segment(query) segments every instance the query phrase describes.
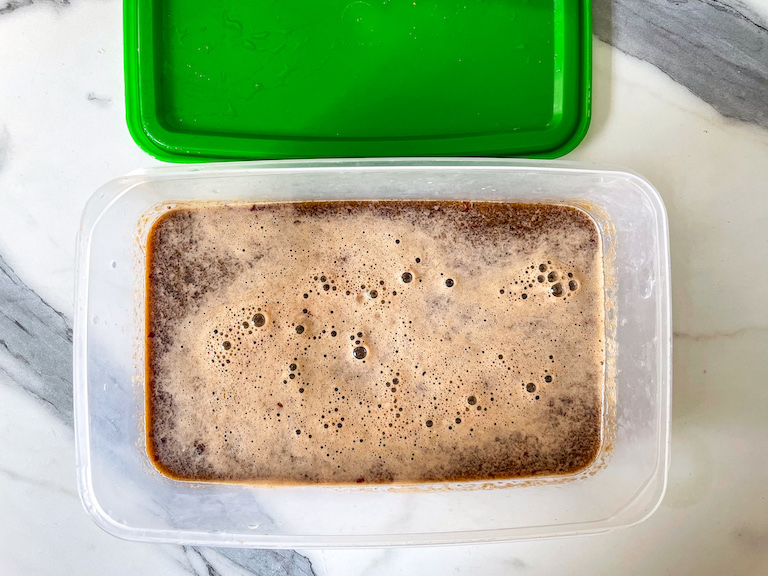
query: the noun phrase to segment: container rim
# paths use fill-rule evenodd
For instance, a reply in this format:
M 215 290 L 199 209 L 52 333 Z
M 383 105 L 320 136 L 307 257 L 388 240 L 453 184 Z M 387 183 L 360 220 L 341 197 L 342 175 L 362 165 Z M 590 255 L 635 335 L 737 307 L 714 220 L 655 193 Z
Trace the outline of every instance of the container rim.
M 139 169 L 105 184 L 86 203 L 78 232 L 77 245 L 73 350 L 75 453 L 79 495 L 86 511 L 102 529 L 118 537 L 133 541 L 282 548 L 343 548 L 429 546 L 487 543 L 600 533 L 634 525 L 646 519 L 659 507 L 666 489 L 670 457 L 671 400 L 672 363 L 671 290 L 668 219 L 662 198 L 654 187 L 639 174 L 613 165 L 565 161 L 483 158 L 383 158 L 366 160 L 344 159 L 254 161 L 172 165 Z M 657 423 L 660 431 L 654 471 L 627 504 L 606 518 L 575 523 L 461 531 L 345 535 L 341 544 L 337 535 L 292 534 L 288 535 L 250 535 L 246 538 L 201 531 L 184 531 L 183 538 L 169 538 L 164 530 L 131 528 L 116 521 L 101 506 L 93 489 L 91 464 L 87 361 L 88 281 L 93 230 L 106 210 L 133 187 L 148 180 L 164 180 L 187 176 L 220 178 L 229 174 L 288 173 L 306 173 L 340 168 L 353 171 L 379 171 L 454 170 L 458 169 L 574 173 L 599 173 L 606 176 L 621 176 L 642 192 L 650 207 L 659 244 L 658 267 L 661 271 L 657 320 L 659 328 L 661 361 L 657 369 L 659 388 Z M 640 498 L 647 503 L 643 515 L 638 515 L 629 508 Z

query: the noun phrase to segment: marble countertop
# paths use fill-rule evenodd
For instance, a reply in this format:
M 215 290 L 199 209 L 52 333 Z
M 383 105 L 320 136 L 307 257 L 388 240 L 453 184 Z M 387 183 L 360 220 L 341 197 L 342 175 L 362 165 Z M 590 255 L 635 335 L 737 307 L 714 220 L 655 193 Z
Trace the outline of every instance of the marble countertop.
M 668 491 L 658 512 L 638 526 L 602 535 L 490 545 L 410 549 L 280 551 L 189 547 L 123 542 L 103 532 L 88 518 L 78 499 L 74 467 L 71 338 L 75 236 L 84 202 L 103 183 L 137 168 L 159 164 L 134 145 L 125 126 L 122 74 L 121 3 L 116 0 L 0 0 L 0 439 L 0 574 L 41 574 L 348 575 L 433 574 L 705 574 L 768 574 L 768 187 L 768 5 L 762 0 L 594 0 L 594 117 L 586 141 L 567 159 L 620 165 L 644 175 L 658 188 L 669 210 L 672 251 L 674 326 L 674 379 L 671 470 Z

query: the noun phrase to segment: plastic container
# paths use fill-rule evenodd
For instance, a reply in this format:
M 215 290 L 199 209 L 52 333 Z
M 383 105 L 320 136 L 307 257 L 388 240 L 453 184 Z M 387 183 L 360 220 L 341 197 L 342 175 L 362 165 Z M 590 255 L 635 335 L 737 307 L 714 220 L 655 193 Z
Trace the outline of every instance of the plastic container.
M 279 2 L 179 0 L 125 0 L 124 5 L 125 76 L 127 121 L 132 137 L 145 151 L 165 161 L 184 162 L 208 160 L 394 156 L 492 156 L 559 157 L 572 149 L 583 139 L 590 121 L 591 89 L 591 0 L 487 2 L 443 1 L 284 0 Z
M 280 547 L 320 547 L 437 544 L 507 540 L 606 531 L 640 522 L 656 509 L 665 490 L 669 451 L 671 352 L 669 247 L 666 214 L 658 193 L 640 176 L 617 170 L 600 170 L 575 164 L 494 160 L 383 160 L 358 163 L 337 161 L 244 163 L 162 168 L 129 175 L 104 185 L 89 201 L 84 212 L 78 244 L 74 348 L 75 427 L 79 489 L 85 508 L 99 525 L 112 534 L 128 539 L 193 544 Z M 586 210 L 599 225 L 605 256 L 607 369 L 602 451 L 595 463 L 582 473 L 548 478 L 424 485 L 267 487 L 171 481 L 150 464 L 145 448 L 143 368 L 144 260 L 143 243 L 152 221 L 164 207 L 187 200 L 270 201 L 403 198 L 523 201 L 572 204 Z

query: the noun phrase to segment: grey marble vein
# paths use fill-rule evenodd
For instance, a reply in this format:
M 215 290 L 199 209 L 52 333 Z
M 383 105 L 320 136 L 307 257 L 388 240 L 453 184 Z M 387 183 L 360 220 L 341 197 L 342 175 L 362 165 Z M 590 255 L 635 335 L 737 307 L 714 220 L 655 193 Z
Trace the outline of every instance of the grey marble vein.
M 2 124 L 4 125 L 0 125 L 0 171 L 4 168 L 7 163 L 10 156 L 11 146 L 11 141 L 10 134 L 6 125 Z
M 70 323 L 64 316 L 52 308 L 24 284 L 8 265 L 0 257 L 0 369 L 28 393 L 44 404 L 66 423 L 72 425 L 72 332 Z
M 734 338 L 749 334 L 757 333 L 758 335 L 763 333 L 768 332 L 768 326 L 749 326 L 730 331 L 724 331 L 708 332 L 697 334 L 679 331 L 674 331 L 673 337 L 684 340 L 689 340 L 698 342 L 708 340 Z
M 102 105 L 100 106 L 106 107 L 110 106 L 112 102 L 112 97 L 99 95 L 94 92 L 90 92 L 86 96 L 87 100 L 95 104 Z
M 45 406 L 68 426 L 73 425 L 72 362 L 72 331 L 70 321 L 40 298 L 36 293 L 26 286 L 0 256 L 0 370 L 8 374 L 11 380 Z M 186 569 L 192 574 L 204 576 L 220 575 L 227 576 L 230 568 L 235 567 L 236 573 L 263 576 L 310 576 L 314 574 L 310 560 L 292 550 L 266 550 L 184 547 L 185 555 L 197 560 L 187 562 Z M 1 474 L 12 480 L 30 483 L 42 487 L 47 487 L 34 479 L 23 477 L 12 471 L 0 470 Z M 200 572 L 195 566 L 205 566 L 205 572 Z
M 29 6 L 35 3 L 41 3 L 34 0 L 8 0 L 5 2 L 0 4 L 0 15 L 10 13 L 22 7 Z M 53 4 L 57 6 L 67 6 L 70 4 L 69 0 L 45 0 L 45 3 Z
M 593 0 L 593 29 L 599 38 L 624 52 L 654 65 L 726 116 L 748 122 L 752 122 L 768 128 L 768 29 L 760 17 L 735 0 Z
M 313 576 L 314 572 L 311 563 L 307 558 L 289 550 L 265 550 L 255 555 L 252 550 L 237 548 L 211 548 L 199 547 L 194 550 L 207 565 L 218 574 L 226 575 L 232 564 L 236 567 L 248 574 L 256 574 L 260 576 Z
M 51 492 L 56 492 L 71 498 L 78 498 L 78 495 L 74 492 L 58 485 L 36 478 L 20 474 L 8 469 L 0 467 L 0 475 L 4 476 L 12 481 L 21 483 Z

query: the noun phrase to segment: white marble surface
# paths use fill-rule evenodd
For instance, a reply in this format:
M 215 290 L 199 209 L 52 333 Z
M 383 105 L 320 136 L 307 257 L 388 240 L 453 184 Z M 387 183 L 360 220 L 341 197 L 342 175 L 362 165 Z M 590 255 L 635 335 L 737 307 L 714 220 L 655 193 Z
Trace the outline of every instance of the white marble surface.
M 0 574 L 216 574 L 365 575 L 418 574 L 636 574 L 707 575 L 768 573 L 768 232 L 768 129 L 725 117 L 653 66 L 595 40 L 593 122 L 586 140 L 568 159 L 617 164 L 645 175 L 660 191 L 668 207 L 671 228 L 675 341 L 672 464 L 668 493 L 656 514 L 639 526 L 608 534 L 546 541 L 445 548 L 301 552 L 312 565 L 277 553 L 204 549 L 123 542 L 103 533 L 85 514 L 76 495 L 72 424 L 54 415 L 45 401 L 25 390 L 12 368 L 13 356 L 0 357 Z M 70 6 L 51 1 L 0 14 L 0 256 L 27 286 L 71 322 L 75 236 L 83 203 L 101 183 L 137 168 L 157 164 L 132 143 L 124 122 L 120 1 L 73 1 Z M 753 0 L 752 10 L 753 17 L 765 16 L 765 4 Z

